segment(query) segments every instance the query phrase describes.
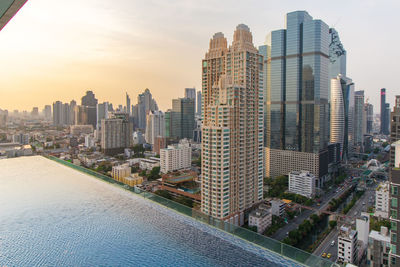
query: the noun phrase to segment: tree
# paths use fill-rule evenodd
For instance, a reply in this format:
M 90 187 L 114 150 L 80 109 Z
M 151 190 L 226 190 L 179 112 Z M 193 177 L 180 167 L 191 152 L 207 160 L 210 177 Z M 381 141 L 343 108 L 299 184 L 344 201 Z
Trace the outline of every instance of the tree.
M 331 221 L 329 221 L 329 226 L 332 230 L 335 226 L 336 228 L 337 222 L 338 221 L 333 220 Z
M 147 171 L 145 170 L 143 170 L 138 174 L 143 177 L 147 177 Z
M 150 173 L 147 177 L 149 181 L 158 179 L 159 177 L 160 179 L 160 174 L 159 176 L 160 171 L 160 167 L 154 167 L 150 172 Z

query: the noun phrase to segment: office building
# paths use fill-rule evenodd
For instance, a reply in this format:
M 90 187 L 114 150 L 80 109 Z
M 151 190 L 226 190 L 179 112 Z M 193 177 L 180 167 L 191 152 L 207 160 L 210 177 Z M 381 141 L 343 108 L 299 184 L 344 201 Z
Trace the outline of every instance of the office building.
M 87 91 L 85 95 L 81 98 L 81 105 L 84 106 L 89 106 L 96 107 L 98 101 L 95 97 L 94 93 L 91 91 Z
M 97 123 L 97 113 L 96 109 L 98 102 L 98 101 L 95 97 L 94 93 L 91 91 L 87 91 L 85 97 L 84 95 L 81 99 L 81 106 L 82 106 L 86 107 L 80 110 L 85 113 L 86 113 L 86 123 L 83 124 L 90 124 L 94 127 L 96 127 Z M 81 123 L 75 122 L 76 124 L 80 124 Z
M 337 77 L 331 79 L 330 101 L 330 143 L 340 143 L 340 160 L 347 160 L 352 150 L 353 142 L 352 138 L 353 136 L 352 129 L 353 131 L 354 99 L 354 87 L 351 79 L 338 75 Z
M 104 103 L 97 104 L 97 108 L 96 113 L 97 111 L 96 118 L 96 129 L 99 131 L 101 128 L 101 120 L 103 119 L 107 119 L 109 116 L 109 104 L 108 102 L 104 102 Z
M 381 107 L 380 114 L 380 122 L 381 120 L 380 129 L 380 133 L 383 134 L 388 135 L 389 133 L 389 126 L 390 120 L 387 113 L 386 93 L 386 89 L 384 88 L 382 88 L 380 92 L 381 100 L 381 104 L 380 102 Z
M 202 109 L 202 94 L 200 89 L 197 93 L 197 101 L 196 99 L 197 103 L 197 115 L 201 117 Z
M 126 111 L 129 115 L 130 117 L 131 113 L 131 100 L 128 94 L 126 92 Z
M 149 111 L 154 111 L 158 110 L 158 107 L 156 102 L 153 98 L 151 92 L 150 94 L 150 90 L 146 88 L 144 92 L 143 93 L 138 95 L 137 102 L 137 104 L 134 109 L 134 121 L 135 127 L 144 130 L 146 127 L 146 116 Z
M 286 150 L 275 149 L 271 149 L 267 147 L 265 149 L 265 156 L 266 170 L 265 168 L 266 176 L 269 177 L 274 178 L 281 175 L 288 175 L 292 171 L 300 171 L 304 170 L 309 172 L 315 175 L 316 179 L 316 186 L 319 187 L 321 183 L 320 177 L 324 176 L 328 172 L 329 154 L 327 149 L 320 153 L 319 154 Z
M 261 234 L 272 224 L 272 215 L 271 208 L 256 208 L 258 209 L 254 210 L 249 214 L 248 225 L 257 227 L 257 231 L 260 235 Z
M 390 231 L 391 239 L 390 262 L 390 266 L 400 266 L 400 240 L 399 236 L 400 230 L 400 184 L 400 96 L 396 96 L 395 105 L 391 114 L 390 137 L 391 148 L 390 153 L 389 173 L 390 191 L 390 215 L 391 227 Z
M 179 98 L 172 100 L 172 109 L 170 112 L 170 137 L 180 139 L 186 138 L 193 139 L 193 131 L 195 128 L 195 100 L 190 98 Z
M 321 20 L 314 20 L 306 11 L 297 11 L 286 14 L 286 29 L 272 31 L 267 38 L 267 43 L 263 50 L 266 63 L 263 77 L 265 104 L 265 145 L 270 153 L 280 150 L 284 150 L 290 153 L 300 152 L 311 153 L 318 155 L 325 153 L 329 139 L 329 107 L 328 103 L 329 93 L 329 70 L 330 66 L 329 53 L 330 36 L 329 27 Z M 275 174 L 274 165 L 266 168 L 266 176 L 271 176 L 270 169 Z M 311 172 L 319 178 L 323 177 L 326 173 L 320 171 L 318 174 Z M 287 165 L 292 163 L 283 160 L 280 165 Z M 266 157 L 275 158 L 275 154 L 271 154 Z M 321 159 L 317 164 L 325 164 Z M 266 161 L 266 165 L 270 165 L 270 162 Z M 327 166 L 321 168 L 327 170 Z M 319 165 L 314 168 L 319 169 Z
M 354 146 L 357 147 L 362 148 L 364 131 L 363 132 L 364 126 L 365 117 L 364 108 L 364 91 L 356 91 L 354 95 L 355 97 L 354 101 L 355 105 L 354 114 Z
M 165 122 L 164 113 L 161 111 L 149 111 L 147 115 L 147 122 L 146 126 L 145 139 L 148 144 L 150 144 L 154 145 L 155 143 L 155 139 L 158 137 L 164 137 L 165 135 Z
M 88 106 L 76 105 L 74 109 L 74 117 L 75 125 L 88 125 Z
M 185 92 L 184 97 L 187 98 L 194 99 L 196 103 L 196 89 L 194 88 L 185 88 Z
M 206 214 L 240 225 L 244 224 L 244 211 L 263 199 L 263 143 L 262 70 L 262 57 L 252 43 L 252 35 L 249 28 L 243 24 L 236 26 L 231 46 L 227 47 L 227 41 L 222 33 L 216 33 L 210 41 L 209 49 L 202 62 L 202 90 L 203 112 L 202 143 L 202 197 L 201 210 Z
M 142 133 L 143 132 L 138 131 L 134 131 L 136 132 L 133 132 L 133 143 L 134 145 L 143 144 L 145 143 L 145 139 Z
M 177 170 L 186 169 L 190 168 L 192 159 L 191 154 L 192 151 L 190 146 L 185 144 L 177 144 L 173 145 L 169 145 L 168 148 L 160 149 L 160 169 L 161 173 L 165 173 L 172 172 Z
M 365 108 L 366 118 L 366 124 L 365 133 L 368 134 L 372 134 L 373 132 L 373 114 L 374 116 L 373 109 L 373 105 L 369 103 L 365 103 L 364 110 Z
M 312 198 L 315 194 L 315 180 L 316 180 L 315 176 L 311 173 L 307 171 L 293 171 L 289 173 L 289 184 L 288 188 L 289 192 L 297 194 L 302 195 L 308 198 Z
M 340 40 L 338 32 L 333 28 L 330 28 L 329 31 L 330 36 L 329 45 L 329 58 L 330 62 L 329 71 L 329 77 L 330 79 L 334 79 L 339 75 L 343 76 L 341 77 L 346 77 L 346 67 L 347 53 L 343 46 L 343 45 Z
M 348 263 L 357 265 L 358 261 L 358 246 L 357 248 L 358 235 L 357 231 L 353 230 L 349 227 L 341 226 L 339 231 L 338 240 L 338 261 L 344 263 Z
M 369 240 L 367 258 L 367 265 L 373 267 L 390 267 L 389 262 L 390 240 L 389 232 L 387 227 L 381 226 L 380 232 L 372 230 L 369 234 Z
M 110 155 L 121 153 L 124 151 L 124 148 L 128 148 L 132 146 L 132 126 L 129 121 L 129 117 L 127 113 L 114 113 L 110 118 L 101 120 L 101 148 L 105 154 Z
M 39 111 L 38 107 L 33 107 L 32 112 L 31 110 L 31 115 L 33 118 L 37 118 L 39 115 Z
M 377 217 L 381 217 L 386 219 L 389 218 L 389 192 L 390 188 L 389 183 L 388 181 L 384 182 L 381 182 L 376 189 L 375 199 L 375 216 Z

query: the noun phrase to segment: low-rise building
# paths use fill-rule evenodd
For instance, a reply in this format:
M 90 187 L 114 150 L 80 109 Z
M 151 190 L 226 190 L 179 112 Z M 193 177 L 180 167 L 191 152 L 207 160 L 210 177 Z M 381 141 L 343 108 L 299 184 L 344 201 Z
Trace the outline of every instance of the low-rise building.
M 248 222 L 249 226 L 256 226 L 257 228 L 257 232 L 261 234 L 262 233 L 272 224 L 272 217 L 271 208 L 263 209 L 265 208 L 257 208 L 256 210 L 252 211 L 249 215 L 249 220 Z
M 375 216 L 385 218 L 389 218 L 389 182 L 387 181 L 379 184 L 376 190 L 375 212 Z
M 121 181 L 122 183 L 122 179 L 131 175 L 131 166 L 130 168 L 129 164 L 122 164 L 124 165 L 120 165 L 114 166 L 112 168 L 112 178 L 118 181 Z
M 274 199 L 270 201 L 271 207 L 271 211 L 272 215 L 274 215 L 282 217 L 284 215 L 285 211 L 286 203 L 283 201 L 279 199 Z
M 70 133 L 71 135 L 80 136 L 82 134 L 89 134 L 93 133 L 93 126 L 91 125 L 71 125 L 70 128 Z
M 161 189 L 169 191 L 173 196 L 184 196 L 189 198 L 193 200 L 194 202 L 199 203 L 201 202 L 200 185 L 197 181 L 197 176 L 196 172 L 188 170 L 178 171 L 172 173 L 164 174 L 162 175 L 161 184 Z
M 121 182 L 128 185 L 132 187 L 139 185 L 143 183 L 143 177 L 139 176 L 139 174 L 138 173 L 134 173 L 127 177 L 123 177 L 121 180 Z
M 367 261 L 367 265 L 373 267 L 388 267 L 389 265 L 390 240 L 389 232 L 387 228 L 383 226 L 381 226 L 380 232 L 372 230 L 369 235 L 368 252 Z
M 358 235 L 357 231 L 353 230 L 349 227 L 341 226 L 339 231 L 338 240 L 338 260 L 339 262 L 346 263 L 357 264 L 358 260 L 358 249 L 357 245 L 358 241 Z
M 155 167 L 159 167 L 160 165 L 160 159 L 151 157 L 153 158 L 145 159 L 141 159 L 139 164 L 139 168 L 143 170 L 151 170 Z
M 289 173 L 289 192 L 305 196 L 305 197 L 312 198 L 315 194 L 315 180 L 316 180 L 315 176 L 311 173 L 307 171 L 293 171 Z
M 25 145 L 29 144 L 29 134 L 26 134 L 21 133 L 17 134 L 13 134 L 12 137 L 12 142 L 22 144 L 20 145 Z

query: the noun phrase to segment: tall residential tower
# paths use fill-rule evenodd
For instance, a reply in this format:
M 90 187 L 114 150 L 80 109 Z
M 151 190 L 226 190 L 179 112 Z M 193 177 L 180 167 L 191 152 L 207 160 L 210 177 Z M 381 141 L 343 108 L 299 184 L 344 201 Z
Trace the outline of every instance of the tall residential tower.
M 263 187 L 263 137 L 262 76 L 262 57 L 252 43 L 252 35 L 247 25 L 241 24 L 236 27 L 231 47 L 227 48 L 227 41 L 222 33 L 216 33 L 210 41 L 209 49 L 202 63 L 202 92 L 203 100 L 202 153 L 202 197 L 201 210 L 205 213 L 217 218 L 221 218 L 235 224 L 243 224 L 244 218 L 243 211 L 262 199 Z

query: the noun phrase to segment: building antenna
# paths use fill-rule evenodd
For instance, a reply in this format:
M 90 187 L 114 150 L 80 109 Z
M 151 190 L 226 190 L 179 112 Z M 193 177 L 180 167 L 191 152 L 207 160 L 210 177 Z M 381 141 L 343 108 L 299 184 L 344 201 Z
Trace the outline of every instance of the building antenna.
M 341 17 L 339 17 L 337 21 L 335 21 L 337 22 L 333 24 L 332 28 L 335 28 L 337 25 L 337 23 L 338 25 L 341 19 Z

